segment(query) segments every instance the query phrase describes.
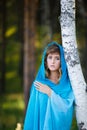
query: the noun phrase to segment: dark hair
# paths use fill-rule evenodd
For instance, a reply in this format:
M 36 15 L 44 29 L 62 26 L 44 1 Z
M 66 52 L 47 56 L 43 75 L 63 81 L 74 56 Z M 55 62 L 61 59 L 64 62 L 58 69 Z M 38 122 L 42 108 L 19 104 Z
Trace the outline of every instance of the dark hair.
M 52 45 L 47 48 L 47 49 L 44 61 L 45 68 L 46 72 L 45 70 L 46 74 L 46 77 L 49 77 L 50 73 L 50 71 L 47 66 L 47 57 L 51 52 L 51 54 L 54 53 L 58 53 L 60 56 L 60 51 L 59 47 L 55 44 Z

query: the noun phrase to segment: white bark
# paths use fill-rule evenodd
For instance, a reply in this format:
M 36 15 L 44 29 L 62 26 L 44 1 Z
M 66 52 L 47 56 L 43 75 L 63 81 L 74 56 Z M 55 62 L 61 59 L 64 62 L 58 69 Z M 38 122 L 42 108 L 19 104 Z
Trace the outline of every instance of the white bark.
M 75 97 L 75 102 L 76 106 L 75 108 L 76 112 L 76 116 L 78 128 L 80 130 L 87 130 L 87 97 L 86 86 L 86 82 L 85 82 L 81 67 L 80 63 L 79 56 L 77 48 L 76 36 L 75 23 L 75 0 L 61 0 L 61 15 L 60 20 L 61 28 L 62 38 L 62 42 L 64 49 L 65 57 L 67 64 L 70 80 L 71 82 Z

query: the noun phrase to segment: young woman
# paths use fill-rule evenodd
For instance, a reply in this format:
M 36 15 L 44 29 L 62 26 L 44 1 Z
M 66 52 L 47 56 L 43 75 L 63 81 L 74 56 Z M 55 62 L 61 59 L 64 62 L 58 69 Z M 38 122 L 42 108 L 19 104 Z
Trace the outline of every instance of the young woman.
M 27 110 L 24 125 L 24 130 L 70 130 L 72 121 L 74 104 L 74 97 L 71 86 L 67 71 L 66 62 L 65 64 L 64 54 L 62 46 L 55 42 L 51 42 L 51 43 L 47 45 L 46 49 L 45 49 L 43 54 L 42 61 L 41 65 L 34 82 L 33 81 L 31 92 Z

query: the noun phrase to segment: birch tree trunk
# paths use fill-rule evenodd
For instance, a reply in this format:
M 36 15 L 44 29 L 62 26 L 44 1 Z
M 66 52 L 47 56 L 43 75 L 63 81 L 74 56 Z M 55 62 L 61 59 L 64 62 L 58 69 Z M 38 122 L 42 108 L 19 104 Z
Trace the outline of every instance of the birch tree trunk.
M 60 22 L 61 26 L 62 40 L 63 47 L 64 49 L 65 57 L 67 64 L 70 80 L 71 82 L 75 97 L 75 104 L 76 116 L 78 128 L 80 130 L 87 130 L 87 100 L 86 85 L 82 71 L 79 58 L 77 47 L 76 37 L 75 22 L 75 0 L 61 0 L 61 13 Z

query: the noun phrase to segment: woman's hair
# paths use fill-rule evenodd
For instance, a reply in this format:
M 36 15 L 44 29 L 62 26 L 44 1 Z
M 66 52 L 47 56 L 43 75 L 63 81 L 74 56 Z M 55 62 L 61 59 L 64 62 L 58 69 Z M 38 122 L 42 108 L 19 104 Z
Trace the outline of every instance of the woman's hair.
M 51 52 L 51 54 L 54 53 L 58 53 L 60 56 L 60 51 L 59 47 L 55 44 L 52 45 L 47 48 L 47 49 L 44 61 L 45 68 L 46 72 L 45 70 L 46 74 L 46 78 L 47 76 L 49 79 L 50 74 L 50 70 L 48 69 L 47 62 L 47 57 Z M 59 71 L 60 75 L 59 78 L 61 75 L 61 70 L 59 70 L 60 72 Z

